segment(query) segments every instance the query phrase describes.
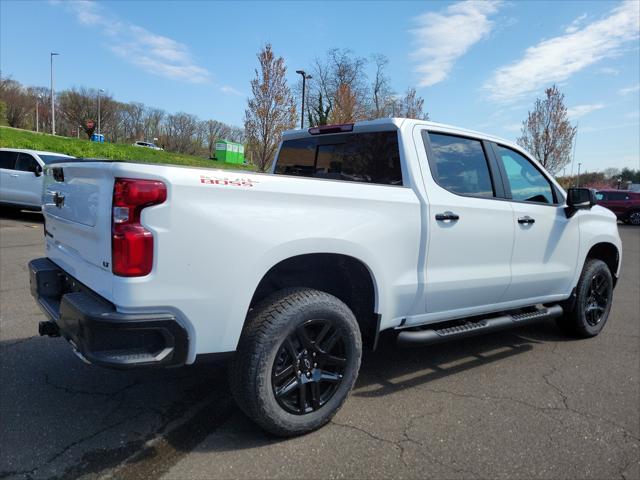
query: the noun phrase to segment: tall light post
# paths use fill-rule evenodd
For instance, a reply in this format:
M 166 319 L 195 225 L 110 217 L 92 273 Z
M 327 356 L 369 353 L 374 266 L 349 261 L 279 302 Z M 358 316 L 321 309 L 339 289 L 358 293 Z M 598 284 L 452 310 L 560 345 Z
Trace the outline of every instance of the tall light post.
M 38 94 L 36 96 L 36 131 L 38 134 L 39 130 L 39 102 L 41 98 L 41 96 L 42 95 Z
M 303 70 L 297 70 L 296 73 L 301 75 L 302 77 L 302 94 L 301 117 L 301 129 L 305 128 L 304 127 L 304 109 L 305 101 L 306 85 L 306 81 L 307 79 L 311 79 L 312 77 L 311 75 L 307 75 L 305 71 Z
M 575 186 L 579 187 L 580 185 L 580 174 L 581 164 L 579 161 L 578 165 L 577 178 L 577 185 Z
M 105 93 L 103 89 L 99 89 L 98 92 L 98 114 L 97 133 L 100 134 L 101 132 L 101 104 L 100 106 L 101 93 Z
M 51 101 L 52 123 L 52 134 L 54 135 L 56 134 L 55 125 L 55 110 L 54 89 L 54 85 L 53 62 L 53 57 L 58 55 L 60 53 L 50 52 L 50 66 L 51 88 L 50 94 L 51 96 Z

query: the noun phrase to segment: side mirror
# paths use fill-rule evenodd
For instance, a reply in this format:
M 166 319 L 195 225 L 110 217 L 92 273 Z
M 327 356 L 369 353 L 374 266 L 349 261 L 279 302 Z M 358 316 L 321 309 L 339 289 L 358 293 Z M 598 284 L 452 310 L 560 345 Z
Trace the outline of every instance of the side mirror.
M 567 197 L 566 201 L 567 205 L 565 211 L 568 218 L 572 217 L 578 210 L 585 209 L 589 209 L 598 202 L 596 202 L 595 191 L 588 188 L 568 188 Z
M 40 177 L 38 176 L 42 175 L 43 170 L 41 166 L 38 164 L 32 164 L 29 169 L 36 177 Z

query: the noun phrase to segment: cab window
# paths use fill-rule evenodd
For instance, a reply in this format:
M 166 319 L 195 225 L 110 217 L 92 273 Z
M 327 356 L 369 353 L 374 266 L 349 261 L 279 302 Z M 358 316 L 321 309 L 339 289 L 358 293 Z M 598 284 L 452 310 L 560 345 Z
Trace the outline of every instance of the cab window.
M 8 151 L 0 151 L 0 168 L 5 169 L 11 170 L 15 169 L 15 163 L 17 158 L 18 152 Z
M 446 134 L 423 132 L 422 133 L 426 146 L 427 142 L 425 136 L 428 136 L 431 153 L 428 152 L 430 169 L 435 180 L 442 187 L 454 193 L 458 194 L 492 198 L 495 194 L 492 183 L 487 158 L 480 140 L 473 139 Z
M 21 171 L 29 172 L 33 172 L 37 169 L 38 163 L 30 154 L 20 153 L 16 162 L 15 169 Z
M 554 191 L 548 179 L 533 165 L 531 161 L 519 153 L 509 148 L 497 145 L 496 148 L 499 161 L 501 161 L 507 176 L 507 180 L 511 191 L 512 200 L 527 202 L 551 204 L 555 204 Z

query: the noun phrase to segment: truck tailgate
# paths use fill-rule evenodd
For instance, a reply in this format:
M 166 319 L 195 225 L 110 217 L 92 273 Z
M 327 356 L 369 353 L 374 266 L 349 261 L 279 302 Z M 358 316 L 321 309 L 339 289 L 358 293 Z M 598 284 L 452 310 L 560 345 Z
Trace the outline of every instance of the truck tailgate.
M 43 201 L 43 213 L 45 220 L 46 254 L 53 261 L 70 274 L 107 299 L 111 299 L 112 281 L 111 264 L 111 209 L 114 179 L 111 170 L 113 165 L 108 162 L 87 162 L 85 163 L 62 164 L 46 169 L 44 178 Z

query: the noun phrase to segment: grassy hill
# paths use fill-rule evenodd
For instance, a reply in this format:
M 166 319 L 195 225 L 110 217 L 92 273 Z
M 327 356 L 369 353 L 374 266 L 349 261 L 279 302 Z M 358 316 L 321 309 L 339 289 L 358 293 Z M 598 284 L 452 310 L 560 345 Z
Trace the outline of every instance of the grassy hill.
M 0 147 L 21 148 L 61 153 L 78 157 L 91 158 L 99 158 L 141 163 L 168 164 L 211 168 L 234 169 L 254 169 L 250 166 L 231 164 L 211 160 L 196 156 L 154 150 L 123 144 L 106 143 L 102 144 L 79 139 L 58 136 L 7 127 L 0 127 Z

